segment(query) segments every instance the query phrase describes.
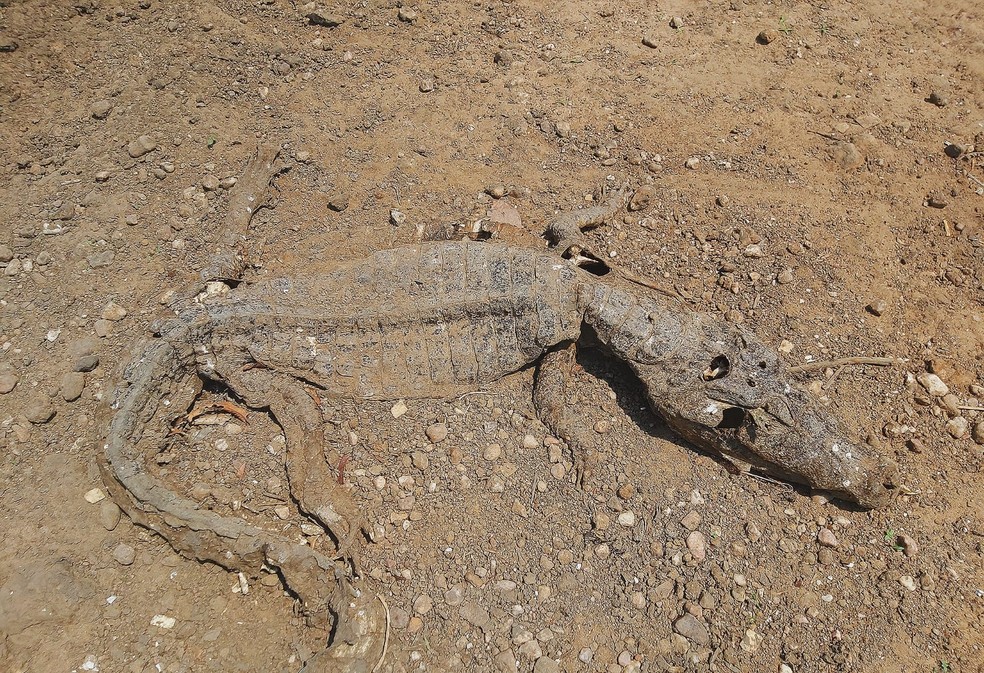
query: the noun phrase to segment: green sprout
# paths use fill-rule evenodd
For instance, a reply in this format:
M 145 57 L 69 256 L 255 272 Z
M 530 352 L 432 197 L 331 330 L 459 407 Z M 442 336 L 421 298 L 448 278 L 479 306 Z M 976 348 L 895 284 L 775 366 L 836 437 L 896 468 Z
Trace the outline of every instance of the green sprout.
M 788 22 L 786 16 L 781 16 L 779 22 L 779 31 L 783 33 L 788 37 L 793 31 L 793 29 Z

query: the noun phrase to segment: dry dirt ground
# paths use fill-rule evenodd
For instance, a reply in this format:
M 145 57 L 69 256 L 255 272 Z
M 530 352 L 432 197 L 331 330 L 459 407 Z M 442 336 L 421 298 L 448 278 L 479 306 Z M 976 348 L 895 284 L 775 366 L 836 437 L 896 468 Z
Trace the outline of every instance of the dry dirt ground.
M 977 0 L 888 2 L 628 1 L 301 4 L 286 1 L 1 0 L 0 5 L 0 621 L 0 668 L 9 671 L 297 671 L 327 636 L 307 627 L 274 575 L 247 579 L 186 559 L 97 499 L 98 407 L 127 348 L 162 314 L 161 294 L 195 282 L 237 177 L 260 139 L 282 145 L 291 170 L 279 179 L 279 203 L 254 219 L 251 275 L 288 274 L 419 240 L 420 234 L 485 218 L 492 206 L 537 235 L 552 213 L 584 206 L 622 181 L 648 192 L 648 203 L 596 230 L 591 243 L 635 273 L 679 294 L 683 309 L 712 311 L 755 330 L 792 364 L 854 356 L 905 357 L 898 367 L 821 367 L 801 377 L 857 435 L 900 463 L 905 488 L 892 506 L 861 512 L 787 486 L 739 475 L 677 440 L 648 412 L 628 373 L 605 356 L 584 351 L 578 407 L 595 435 L 601 468 L 589 489 L 572 484 L 570 456 L 535 418 L 528 370 L 458 400 L 411 400 L 397 420 L 387 404 L 340 404 L 326 410 L 335 440 L 326 458 L 348 460 L 345 477 L 375 530 L 364 550 L 365 590 L 383 597 L 391 609 L 390 651 L 377 670 L 613 671 L 984 671 L 984 486 L 981 474 L 984 411 L 984 11 Z M 299 518 L 286 499 L 279 430 L 255 412 L 246 425 L 222 416 L 177 440 L 156 462 L 174 486 L 226 515 L 248 516 L 300 538 Z M 929 391 L 915 379 L 929 371 L 949 388 Z M 448 437 L 433 443 L 424 430 L 444 422 Z

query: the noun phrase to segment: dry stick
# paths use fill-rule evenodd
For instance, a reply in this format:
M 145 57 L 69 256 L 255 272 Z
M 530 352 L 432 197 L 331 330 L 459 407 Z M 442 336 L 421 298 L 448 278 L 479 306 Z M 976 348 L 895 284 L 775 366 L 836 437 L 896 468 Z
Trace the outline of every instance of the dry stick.
M 976 406 L 970 406 L 958 405 L 956 409 L 971 411 L 984 411 L 984 407 Z
M 271 205 L 273 180 L 286 169 L 275 162 L 281 150 L 277 145 L 261 144 L 245 168 L 241 178 L 233 188 L 227 209 L 227 215 L 216 238 L 216 249 L 211 262 L 201 273 L 201 278 L 206 281 L 221 280 L 240 280 L 246 265 L 246 236 L 251 219 L 259 209 Z
M 830 367 L 838 367 L 846 365 L 863 365 L 890 366 L 904 362 L 905 360 L 899 358 L 885 357 L 868 357 L 858 356 L 856 357 L 848 357 L 832 360 L 812 362 L 801 365 L 790 367 L 789 371 L 794 373 L 810 371 Z

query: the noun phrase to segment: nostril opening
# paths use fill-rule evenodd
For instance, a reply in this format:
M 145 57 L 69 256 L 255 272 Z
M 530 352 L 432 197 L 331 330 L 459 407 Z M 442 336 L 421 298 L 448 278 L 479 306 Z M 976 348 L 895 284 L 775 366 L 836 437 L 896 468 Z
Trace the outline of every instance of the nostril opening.
M 707 381 L 721 379 L 727 376 L 730 371 L 730 360 L 724 355 L 718 355 L 712 359 L 709 366 L 702 374 L 702 380 Z
M 746 414 L 744 409 L 737 407 L 730 407 L 723 411 L 722 419 L 716 428 L 723 429 L 736 429 L 742 426 L 744 422 Z

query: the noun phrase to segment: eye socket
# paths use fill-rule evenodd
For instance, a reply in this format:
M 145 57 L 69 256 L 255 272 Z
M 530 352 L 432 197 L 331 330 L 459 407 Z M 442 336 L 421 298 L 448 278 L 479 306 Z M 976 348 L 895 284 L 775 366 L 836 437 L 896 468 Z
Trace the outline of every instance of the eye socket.
M 731 365 L 729 359 L 724 355 L 718 355 L 712 359 L 709 367 L 702 372 L 701 378 L 705 381 L 710 381 L 724 378 L 730 373 Z
M 737 429 L 744 423 L 746 414 L 745 410 L 739 407 L 730 407 L 724 410 L 722 419 L 716 427 L 720 429 Z

